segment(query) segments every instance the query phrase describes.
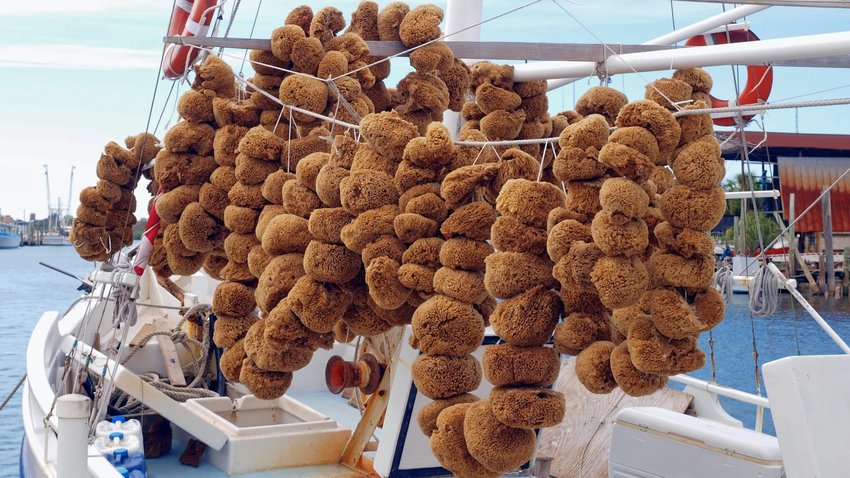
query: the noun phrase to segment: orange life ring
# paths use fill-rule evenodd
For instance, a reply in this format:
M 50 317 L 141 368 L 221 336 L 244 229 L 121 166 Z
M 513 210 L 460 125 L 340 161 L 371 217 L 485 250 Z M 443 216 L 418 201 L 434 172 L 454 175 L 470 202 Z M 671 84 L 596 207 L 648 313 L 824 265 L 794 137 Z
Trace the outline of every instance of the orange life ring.
M 731 101 L 719 99 L 711 96 L 711 107 L 716 108 L 748 104 L 754 104 L 766 102 L 772 89 L 773 75 L 772 66 L 756 65 L 747 65 L 747 81 L 743 90 L 735 100 Z M 702 46 L 755 41 L 760 40 L 751 30 L 745 30 L 721 31 L 721 32 L 696 36 L 689 39 L 685 42 L 685 46 Z M 722 117 L 714 117 L 713 122 L 719 126 L 737 126 L 739 115 L 730 115 Z M 747 115 L 742 117 L 744 123 L 750 122 L 754 115 Z
M 177 0 L 168 34 L 170 36 L 180 35 L 189 37 L 196 36 L 205 36 L 215 14 L 215 7 L 217 3 L 215 0 Z M 172 79 L 181 78 L 196 59 L 201 50 L 187 45 L 169 44 L 166 49 L 162 64 L 162 68 L 166 77 Z

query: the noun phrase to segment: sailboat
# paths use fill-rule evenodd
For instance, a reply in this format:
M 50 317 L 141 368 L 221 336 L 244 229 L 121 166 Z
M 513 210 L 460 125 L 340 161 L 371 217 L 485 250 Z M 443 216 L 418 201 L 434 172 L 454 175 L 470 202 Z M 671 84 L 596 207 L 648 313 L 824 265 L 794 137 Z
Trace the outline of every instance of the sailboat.
M 71 246 L 72 244 L 69 238 L 70 227 L 67 223 L 66 219 L 70 213 L 71 201 L 73 186 L 74 165 L 71 170 L 69 185 L 69 192 L 67 208 L 62 207 L 61 198 L 57 198 L 57 206 L 55 209 L 50 206 L 51 195 L 50 194 L 50 186 L 47 165 L 44 165 L 49 214 L 48 215 L 48 229 L 43 235 L 41 241 L 41 245 L 48 246 Z
M 384 327 L 380 333 L 354 339 L 350 330 L 314 349 L 296 372 L 265 372 L 247 357 L 240 364 L 248 379 L 228 380 L 230 369 L 216 343 L 225 341 L 223 325 L 236 314 L 222 314 L 220 283 L 211 267 L 188 274 L 168 274 L 198 256 L 188 249 L 181 257 L 157 258 L 159 218 L 154 208 L 140 247 L 122 250 L 110 234 L 100 250 L 75 244 L 86 258 L 96 258 L 95 269 L 80 282 L 87 292 L 64 311 L 45 311 L 34 329 L 26 351 L 27 371 L 23 402 L 24 437 L 20 463 L 21 477 L 169 477 L 174 476 L 327 477 L 521 476 L 547 478 L 552 460 L 584 463 L 588 456 L 603 464 L 600 474 L 615 477 L 761 477 L 847 476 L 850 464 L 842 431 L 850 422 L 850 356 L 838 355 L 786 357 L 763 365 L 767 396 L 746 393 L 681 372 L 658 381 L 685 385 L 688 414 L 654 406 L 619 407 L 629 399 L 620 391 L 613 409 L 601 419 L 588 411 L 591 393 L 567 395 L 568 415 L 594 422 L 581 450 L 547 458 L 538 452 L 538 427 L 519 428 L 522 412 L 473 421 L 468 413 L 459 423 L 440 413 L 428 437 L 419 426 L 423 411 L 439 393 L 421 386 L 419 338 L 409 323 Z M 546 80 L 551 89 L 580 77 L 729 64 L 840 62 L 850 53 L 850 32 L 770 40 L 676 48 L 663 47 L 692 38 L 742 30 L 727 24 L 773 5 L 848 6 L 843 2 L 775 1 L 733 8 L 640 45 L 552 45 L 478 42 L 479 29 L 491 19 L 482 19 L 482 0 L 448 0 L 445 13 L 424 15 L 426 25 L 442 24 L 434 39 L 409 48 L 396 41 L 368 40 L 369 56 L 404 56 L 439 39 L 459 58 L 538 61 L 515 65 L 508 83 Z M 177 2 L 162 58 L 166 77 L 192 77 L 189 65 L 216 56 L 216 48 L 255 50 L 249 62 L 262 69 L 286 68 L 291 64 L 270 53 L 273 40 L 218 37 L 215 21 L 224 5 L 199 0 Z M 285 122 L 283 140 L 272 158 L 287 158 L 298 132 L 294 124 L 317 123 L 328 126 L 316 140 L 360 141 L 364 127 L 356 110 L 336 103 L 331 115 L 287 103 L 236 74 L 221 84 L 198 76 L 199 90 L 239 86 L 238 96 L 273 102 L 279 113 L 266 124 L 273 133 Z M 846 354 L 850 348 L 773 264 L 761 262 L 762 290 L 786 288 Z M 771 411 L 777 436 L 745 428 L 723 410 L 719 396 Z M 559 137 L 542 137 L 529 140 L 459 141 L 454 145 L 476 148 L 470 166 L 506 145 L 540 145 L 540 177 L 547 148 L 555 149 Z M 464 362 L 477 362 L 506 338 L 474 312 L 482 331 Z M 783 105 L 762 102 L 719 105 L 712 101 L 710 113 L 738 118 Z M 233 286 L 232 311 L 248 305 L 245 317 L 255 316 L 253 293 L 245 284 Z M 434 435 L 453 436 L 459 462 L 435 454 Z M 478 380 L 464 389 L 480 399 L 500 394 L 478 371 Z M 334 37 L 341 29 L 328 20 L 299 33 L 308 49 L 307 33 Z M 305 300 L 291 307 L 304 316 L 321 307 L 334 308 L 334 301 Z M 446 130 L 457 135 L 461 116 L 445 113 Z M 538 385 L 530 400 L 556 398 L 554 391 Z M 508 285 L 529 280 L 527 275 L 505 268 Z M 575 358 L 558 357 L 562 373 L 573 373 Z M 297 101 L 309 101 L 307 91 L 280 91 Z M 282 348 L 281 360 L 295 360 L 298 347 Z M 409 127 L 398 122 L 398 128 L 375 132 L 389 137 Z M 504 432 L 486 436 L 473 443 L 479 428 Z M 291 26 L 303 22 L 305 8 L 291 15 Z M 186 237 L 196 230 L 181 223 L 175 231 Z M 520 15 L 534 1 L 499 15 Z M 159 213 L 173 215 L 160 195 Z M 258 245 L 251 226 L 242 237 Z M 373 309 L 374 297 L 363 297 L 361 306 Z M 599 380 L 614 381 L 607 367 Z M 447 335 L 464 334 L 470 328 L 459 327 Z M 151 169 L 165 168 L 162 155 Z M 116 172 L 116 181 L 136 185 Z M 336 290 L 331 281 L 324 281 L 323 290 Z M 449 375 L 456 369 L 447 366 L 438 372 Z M 605 442 L 593 441 L 604 428 Z M 256 287 L 255 275 L 242 281 Z M 432 196 L 448 195 L 437 187 Z M 281 255 L 296 254 L 281 246 Z M 293 177 L 309 173 L 297 168 Z M 260 191 L 254 183 L 244 191 Z M 337 394 L 348 388 L 349 399 Z M 457 472 L 462 465 L 475 472 Z M 335 20 L 332 10 L 320 10 Z

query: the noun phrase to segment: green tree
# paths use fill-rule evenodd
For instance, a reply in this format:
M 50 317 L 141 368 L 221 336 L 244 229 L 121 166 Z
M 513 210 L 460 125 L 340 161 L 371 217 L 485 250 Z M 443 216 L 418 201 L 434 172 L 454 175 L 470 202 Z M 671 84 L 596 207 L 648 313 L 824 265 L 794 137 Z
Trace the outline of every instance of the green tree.
M 763 214 L 757 215 L 749 210 L 746 215 L 746 221 L 738 221 L 738 244 L 746 241 L 745 247 L 746 251 L 753 251 L 760 248 L 759 237 L 759 227 L 765 245 L 769 244 L 779 234 L 780 230 L 778 225 L 774 219 Z M 723 239 L 734 245 L 735 232 L 734 227 L 727 229 Z
M 722 188 L 728 192 L 735 192 L 755 190 L 762 190 L 762 181 L 750 175 L 738 174 L 733 177 L 726 179 L 721 183 Z M 742 200 L 728 200 L 727 205 L 726 214 L 740 216 L 741 214 Z M 750 211 L 753 209 L 752 198 L 747 198 L 746 210 Z M 764 208 L 764 199 L 757 199 L 756 202 L 760 211 Z M 768 190 L 773 188 L 772 183 L 768 183 L 764 185 Z

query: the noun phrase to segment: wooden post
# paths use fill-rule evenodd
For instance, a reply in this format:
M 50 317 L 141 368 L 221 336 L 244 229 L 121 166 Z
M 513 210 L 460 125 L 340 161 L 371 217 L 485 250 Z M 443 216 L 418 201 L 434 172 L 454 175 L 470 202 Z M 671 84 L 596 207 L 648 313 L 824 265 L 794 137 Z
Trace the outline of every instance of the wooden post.
M 827 295 L 827 289 L 825 279 L 825 265 L 824 254 L 825 253 L 821 252 L 817 254 L 819 259 L 818 270 L 818 278 L 817 280 L 818 292 L 822 294 Z
M 830 192 L 827 186 L 823 186 L 824 193 L 822 200 L 823 221 L 824 227 L 824 250 L 826 282 L 826 286 L 829 293 L 833 292 L 835 287 L 834 256 L 831 207 Z
M 798 253 L 798 250 L 796 238 L 796 228 L 794 222 L 796 218 L 795 215 L 795 193 L 790 193 L 789 197 L 788 212 L 788 217 L 790 226 L 788 233 L 789 254 L 788 275 L 789 278 L 793 278 L 796 276 L 797 270 L 795 259 Z
M 846 246 L 843 249 L 842 261 L 843 279 L 842 281 L 843 291 L 850 294 L 850 247 Z

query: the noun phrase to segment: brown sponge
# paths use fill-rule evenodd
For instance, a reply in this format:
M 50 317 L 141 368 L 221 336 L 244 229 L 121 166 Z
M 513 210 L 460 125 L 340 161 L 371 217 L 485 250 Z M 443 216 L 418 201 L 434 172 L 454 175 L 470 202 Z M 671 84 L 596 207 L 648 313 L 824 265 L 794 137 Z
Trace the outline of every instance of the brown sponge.
M 423 434 L 430 437 L 437 428 L 437 420 L 442 411 L 453 405 L 473 403 L 481 399 L 471 393 L 466 393 L 446 399 L 440 399 L 432 401 L 419 410 L 417 417 L 417 421 Z M 462 421 L 460 424 L 462 430 Z
M 537 438 L 533 430 L 508 427 L 500 422 L 493 413 L 492 406 L 489 400 L 474 403 L 468 407 L 464 421 L 464 435 L 470 455 L 489 470 L 501 473 L 506 473 L 519 467 L 531 459 L 536 448 Z
M 308 224 L 308 229 L 313 238 L 320 241 L 336 244 L 342 244 L 341 235 L 342 228 L 353 220 L 353 217 L 340 207 L 328 208 L 316 209 L 311 213 Z
M 280 301 L 285 298 L 299 278 L 305 275 L 304 267 L 302 266 L 304 255 L 299 253 L 289 253 L 274 257 L 268 263 L 260 276 L 255 295 L 259 307 L 266 314 L 277 306 Z
M 251 315 L 242 317 L 218 316 L 216 320 L 213 337 L 213 341 L 217 347 L 224 348 L 233 348 L 237 341 L 243 338 L 251 326 L 260 319 L 254 314 Z
M 542 346 L 548 341 L 552 334 L 561 312 L 561 301 L 557 293 L 542 286 L 538 286 L 498 303 L 490 318 L 490 323 L 495 331 L 507 344 L 524 347 Z
M 564 205 L 564 195 L 561 189 L 550 183 L 532 181 L 521 179 L 511 179 L 506 182 L 499 193 L 496 203 L 496 209 L 500 214 L 513 217 L 525 224 L 540 228 L 546 227 L 548 214 L 551 209 Z
M 663 251 L 677 254 L 685 258 L 689 258 L 695 255 L 712 255 L 714 250 L 715 243 L 709 234 L 691 229 L 682 229 L 674 228 L 670 223 L 664 222 L 660 222 L 654 229 L 654 234 L 658 242 L 659 246 Z
M 199 203 L 193 202 L 188 205 L 181 215 L 178 225 L 180 238 L 186 248 L 198 252 L 208 252 L 222 245 L 226 232 L 226 230 L 217 222 L 215 218 L 208 214 Z
M 299 182 L 310 189 L 316 192 L 317 177 L 321 169 L 328 161 L 330 154 L 323 152 L 315 152 L 309 154 L 300 160 L 296 166 L 296 176 Z
M 246 386 L 258 399 L 269 400 L 275 399 L 285 394 L 291 384 L 293 375 L 292 372 L 276 372 L 266 371 L 258 367 L 250 358 L 246 358 L 243 362 L 239 376 L 239 382 Z
M 656 164 L 664 164 L 668 159 L 679 142 L 681 134 L 681 128 L 670 111 L 653 101 L 644 99 L 630 103 L 622 108 L 617 116 L 615 123 L 618 128 L 634 126 L 639 126 L 649 130 L 658 142 L 659 154 L 656 160 Z
M 257 222 L 261 212 L 250 208 L 241 207 L 233 205 L 228 205 L 224 210 L 224 225 L 232 232 L 240 234 L 249 234 L 254 232 L 257 226 Z
M 517 347 L 507 344 L 485 346 L 482 361 L 485 376 L 489 382 L 495 386 L 526 386 L 547 387 L 553 384 L 559 375 L 560 361 L 558 353 L 555 349 L 548 347 Z
M 228 198 L 232 204 L 243 207 L 246 207 L 260 210 L 266 203 L 265 199 L 262 195 L 262 185 L 249 185 L 239 182 L 238 182 L 228 191 Z
M 556 326 L 554 332 L 554 343 L 557 350 L 564 354 L 576 356 L 593 343 L 598 341 L 611 340 L 612 336 L 612 331 L 609 319 L 600 313 L 573 312 L 564 318 L 563 322 Z
M 620 109 L 624 107 L 628 101 L 626 96 L 622 93 L 612 88 L 604 86 L 599 86 L 591 88 L 580 97 L 576 103 L 575 108 L 577 113 L 583 116 L 587 116 L 593 114 L 599 114 L 603 116 L 610 125 L 614 126 L 614 121 Z
M 454 237 L 445 241 L 439 251 L 439 262 L 446 267 L 453 269 L 459 269 L 469 271 L 477 271 L 482 272 L 486 269 L 485 258 L 494 252 L 492 245 L 485 241 L 474 240 L 461 237 Z
M 693 289 L 706 289 L 710 287 L 714 272 L 714 257 L 705 255 L 695 255 L 687 259 L 675 254 L 659 252 L 651 256 L 648 262 L 649 274 L 653 285 L 660 287 L 668 287 L 677 288 L 681 287 Z
M 682 339 L 700 332 L 702 325 L 695 313 L 683 296 L 674 290 L 660 288 L 652 291 L 649 300 L 650 308 L 649 312 L 657 330 L 665 336 L 675 339 Z
M 522 252 L 535 255 L 540 255 L 546 253 L 547 238 L 547 234 L 545 229 L 529 226 L 514 218 L 509 216 L 501 216 L 496 219 L 491 230 L 491 240 L 496 249 L 507 252 Z
M 370 262 L 367 266 L 365 279 L 369 289 L 369 293 L 372 299 L 382 308 L 390 310 L 394 310 L 402 306 L 406 301 L 410 291 L 399 282 L 398 275 L 400 264 L 396 261 L 388 257 L 377 257 Z
M 411 370 L 414 384 L 421 393 L 431 399 L 442 399 L 451 397 L 476 390 L 480 384 L 482 376 L 481 367 L 477 360 L 470 355 L 456 356 L 432 355 L 419 355 L 414 362 Z
M 489 470 L 471 456 L 468 450 L 463 427 L 466 414 L 472 403 L 458 403 L 444 409 L 436 418 L 435 428 L 431 434 L 430 445 L 432 452 L 441 465 L 458 477 L 497 478 L 503 474 Z
M 361 266 L 361 259 L 359 255 L 341 245 L 313 240 L 309 242 L 304 254 L 303 266 L 306 273 L 316 280 L 321 282 L 344 283 L 356 278 Z
M 280 215 L 288 214 L 288 210 L 285 206 L 274 204 L 267 204 L 260 212 L 256 222 L 256 226 L 254 231 L 257 237 L 261 239 L 265 233 L 265 231 L 272 219 Z
M 412 243 L 403 253 L 402 258 L 402 262 L 406 264 L 417 264 L 436 269 L 440 266 L 441 261 L 440 256 L 444 241 L 438 237 L 429 237 L 420 239 Z
M 298 280 L 290 291 L 287 300 L 293 311 L 305 326 L 318 333 L 330 333 L 333 329 L 333 325 L 340 320 L 348 307 L 351 299 L 344 291 L 334 284 L 318 282 L 306 275 Z
M 403 254 L 406 246 L 397 238 L 393 235 L 383 235 L 369 243 L 362 249 L 361 256 L 364 266 L 368 266 L 376 257 L 387 257 L 401 263 L 403 259 Z
M 484 335 L 484 322 L 481 316 L 471 305 L 440 295 L 435 295 L 417 308 L 412 317 L 412 328 L 411 345 L 426 354 L 439 355 L 462 356 L 474 352 L 482 342 Z
M 714 136 L 710 135 L 687 143 L 676 151 L 670 163 L 678 184 L 699 190 L 706 190 L 717 186 L 722 180 L 726 172 L 724 159 L 722 158 L 720 146 Z
M 200 187 L 193 185 L 183 185 L 164 193 L 157 198 L 156 203 L 157 211 L 160 217 L 161 222 L 165 224 L 170 224 L 177 223 L 182 212 L 189 204 L 198 200 Z
M 713 328 L 723 320 L 725 311 L 725 303 L 723 298 L 717 290 L 713 288 L 710 288 L 698 293 L 694 299 L 692 305 L 695 310 L 697 318 L 702 324 L 701 332 L 707 331 Z
M 457 208 L 441 225 L 440 231 L 447 239 L 452 237 L 461 236 L 471 239 L 478 240 L 489 240 L 491 228 L 496 220 L 496 214 L 495 210 L 491 205 L 484 201 L 475 201 Z
M 406 145 L 414 138 L 418 136 L 418 131 L 415 125 L 404 120 L 395 111 L 375 113 L 364 116 L 360 123 L 361 133 L 375 151 L 381 155 L 397 161 L 401 159 Z
M 225 210 L 229 203 L 227 191 L 211 183 L 205 183 L 200 187 L 198 201 L 205 211 L 220 221 L 224 221 L 225 215 Z
M 546 245 L 546 249 L 551 260 L 557 262 L 569 253 L 572 244 L 581 241 L 586 243 L 592 241 L 590 228 L 572 219 L 568 219 L 555 224 L 549 231 Z M 494 243 L 496 242 L 494 233 Z
M 270 256 L 278 255 L 293 252 L 304 252 L 312 238 L 309 231 L 307 219 L 291 214 L 282 214 L 272 218 L 266 227 L 263 233 L 262 242 L 263 247 Z
M 235 167 L 235 173 L 238 181 L 247 185 L 261 185 L 268 176 L 279 169 L 279 164 L 275 162 L 255 158 L 248 156 L 241 152 L 236 158 Z
M 398 200 L 398 193 L 393 183 L 392 177 L 385 173 L 374 171 L 363 170 L 354 172 L 349 176 L 341 180 L 340 185 L 341 204 L 344 209 L 352 215 L 356 215 L 371 209 L 374 209 L 391 204 L 396 204 Z
M 289 180 L 284 183 L 281 190 L 282 200 L 282 204 L 286 206 L 290 213 L 301 217 L 307 219 L 314 210 L 324 206 L 322 202 L 314 192 L 296 180 Z
M 705 363 L 705 354 L 697 348 L 697 339 L 692 336 L 682 339 L 671 339 L 664 336 L 658 331 L 650 320 L 637 320 L 630 328 L 627 341 L 630 355 L 635 368 L 643 372 L 668 375 L 690 372 L 702 368 Z
M 254 234 L 243 234 L 231 233 L 226 238 L 224 242 L 224 248 L 228 258 L 232 262 L 236 262 L 242 264 L 246 264 L 247 262 L 248 255 L 253 247 L 259 243 L 259 241 Z
M 356 216 L 354 220 L 341 228 L 340 237 L 343 243 L 351 250 L 357 253 L 361 253 L 366 246 L 376 240 L 380 237 L 389 235 L 395 237 L 394 224 L 394 219 L 399 213 L 399 208 L 395 205 L 389 205 L 378 208 L 369 210 Z M 368 264 L 364 259 L 364 264 Z
M 448 210 L 444 202 L 437 193 L 430 192 L 425 194 L 414 197 L 406 203 L 402 212 L 419 214 L 439 223 L 445 220 L 448 215 Z
M 404 242 L 410 244 L 421 238 L 432 237 L 436 235 L 439 225 L 437 222 L 422 215 L 410 213 L 402 213 L 394 218 L 394 230 L 397 237 Z
M 242 341 L 241 339 L 229 348 L 222 354 L 219 365 L 223 374 L 228 381 L 238 383 L 243 362 L 248 357 L 244 350 Z
M 283 299 L 275 308 L 270 311 L 265 320 L 264 336 L 270 343 L 285 342 L 292 346 L 305 349 L 314 350 L 320 348 L 329 349 L 333 347 L 333 337 L 329 334 L 319 334 L 307 328 L 293 312 L 291 299 Z
M 476 304 L 482 302 L 487 296 L 487 291 L 484 285 L 484 274 L 479 272 L 451 269 L 447 267 L 441 267 L 434 273 L 434 289 L 438 294 L 442 294 L 460 301 L 472 304 Z
M 553 264 L 547 259 L 523 253 L 509 252 L 497 252 L 488 256 L 485 261 L 487 267 L 484 279 L 486 289 L 492 296 L 500 298 L 510 298 L 538 285 L 548 288 L 554 287 L 557 283 L 552 275 Z
M 589 346 L 578 355 L 575 363 L 576 371 L 576 375 L 579 380 L 590 392 L 600 394 L 609 393 L 615 389 L 617 385 L 612 373 L 610 363 L 610 356 L 615 347 L 614 342 L 604 341 L 598 341 Z
M 580 222 L 589 222 L 592 218 L 601 208 L 599 201 L 599 192 L 603 181 L 597 180 L 591 181 L 572 181 L 566 182 L 567 193 L 565 204 L 567 209 L 576 216 L 572 217 Z
M 643 372 L 634 367 L 630 356 L 627 342 L 623 342 L 615 347 L 610 356 L 610 365 L 613 376 L 618 385 L 627 395 L 634 396 L 642 396 L 650 394 L 664 387 L 667 383 L 667 377 L 663 375 Z
M 295 179 L 294 173 L 293 174 L 281 169 L 274 172 L 267 177 L 266 178 L 263 184 L 262 193 L 263 196 L 269 203 L 277 205 L 283 204 L 282 191 L 282 187 L 289 179 Z
M 644 220 L 639 218 L 626 219 L 609 210 L 603 210 L 595 215 L 591 225 L 591 231 L 594 242 L 601 251 L 608 255 L 636 256 L 644 253 L 649 243 L 648 227 Z
M 649 204 L 649 197 L 641 186 L 634 181 L 624 178 L 609 178 L 603 182 L 599 192 L 599 198 L 600 204 L 603 209 L 626 219 L 643 216 Z
M 431 293 L 435 291 L 433 286 L 435 269 L 417 264 L 409 263 L 401 265 L 398 271 L 398 280 L 406 288 L 419 292 Z M 409 303 L 410 298 L 407 299 Z
M 488 399 L 492 413 L 502 424 L 508 427 L 533 430 L 557 425 L 563 420 L 566 408 L 564 395 L 560 392 L 534 387 L 497 387 L 492 390 Z
M 599 259 L 596 263 L 591 274 L 591 279 L 598 292 L 601 302 L 607 307 L 613 309 L 627 306 L 636 302 L 649 285 L 649 274 L 646 267 L 640 258 L 636 257 L 612 256 L 606 256 Z
M 253 288 L 240 283 L 232 282 L 224 282 L 217 285 L 213 298 L 213 312 L 219 315 L 238 317 L 248 316 L 256 307 Z
M 315 190 L 317 195 L 327 206 L 336 207 L 341 206 L 339 183 L 350 174 L 349 170 L 332 164 L 325 164 L 319 171 L 315 183 L 316 183 Z
M 266 267 L 273 257 L 268 255 L 262 247 L 261 245 L 255 245 L 249 252 L 247 264 L 250 272 L 253 276 L 258 278 L 261 277 Z

